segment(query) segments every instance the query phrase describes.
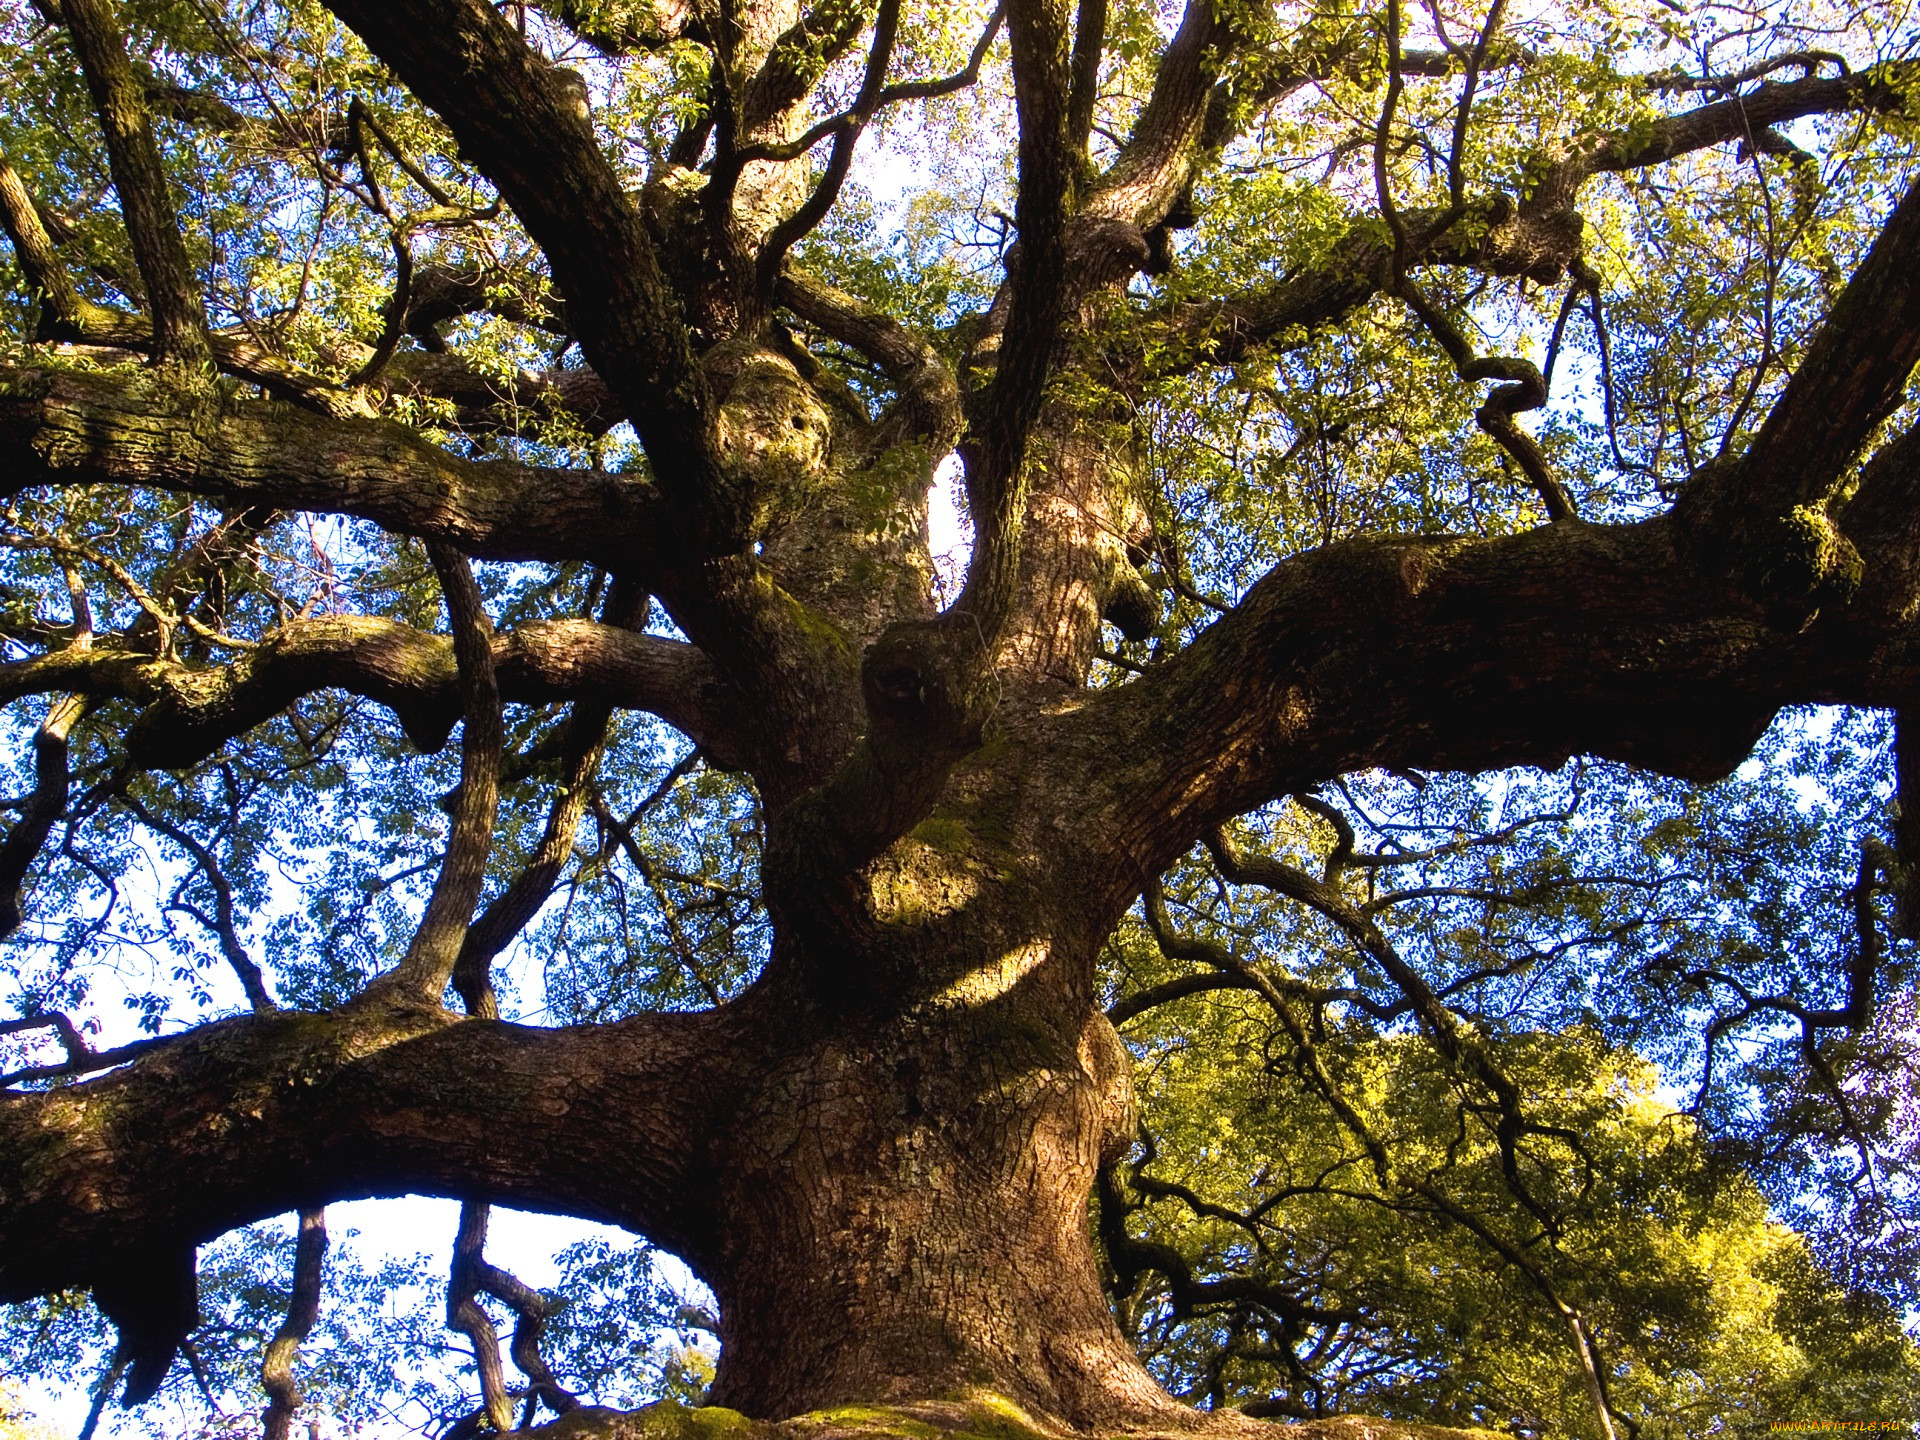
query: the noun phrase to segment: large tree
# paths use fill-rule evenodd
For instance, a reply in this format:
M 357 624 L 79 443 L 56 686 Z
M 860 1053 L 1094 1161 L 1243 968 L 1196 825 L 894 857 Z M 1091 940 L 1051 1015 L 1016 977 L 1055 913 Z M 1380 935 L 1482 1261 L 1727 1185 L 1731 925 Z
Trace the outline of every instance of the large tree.
M 222 6 L 42 0 L 15 16 L 0 206 L 22 295 L 0 402 L 13 598 L 0 693 L 35 710 L 30 785 L 0 853 L 4 923 L 42 941 L 12 1030 L 66 1046 L 0 1100 L 0 1300 L 85 1288 L 116 1327 L 129 1398 L 153 1393 L 195 1323 L 195 1248 L 266 1215 L 302 1211 L 306 1283 L 266 1357 L 271 1427 L 286 1428 L 330 1200 L 416 1191 L 467 1201 L 448 1312 L 481 1354 L 486 1423 L 513 1424 L 482 1291 L 538 1320 L 542 1303 L 482 1258 L 489 1202 L 616 1222 L 683 1256 L 719 1300 L 717 1402 L 762 1417 L 987 1389 L 1069 1427 L 1188 1425 L 1115 1320 L 1142 1274 L 1165 1276 L 1175 1310 L 1253 1304 L 1282 1340 L 1359 1323 L 1257 1277 L 1208 1279 L 1124 1219 L 1170 1184 L 1136 1162 L 1132 1061 L 1113 1024 L 1223 988 L 1251 995 L 1356 1186 L 1483 1253 L 1550 1317 L 1604 1429 L 1613 1370 L 1553 1257 L 1565 1226 L 1542 1170 L 1592 1157 L 1481 1004 L 1528 965 L 1498 943 L 1434 966 L 1390 923 L 1375 881 L 1398 866 L 1483 855 L 1515 827 L 1383 847 L 1356 838 L 1341 778 L 1560 766 L 1575 754 L 1695 782 L 1729 775 L 1786 705 L 1911 703 L 1920 554 L 1909 374 L 1920 355 L 1920 192 L 1906 189 L 1910 30 L 1898 13 L 1487 9 L 1031 0 L 905 14 L 899 0 L 688 4 L 367 0 Z M 1708 1041 L 1790 1028 L 1803 1097 L 1858 1140 L 1864 1054 L 1920 839 L 1908 821 L 1855 853 L 1843 959 L 1773 986 L 1750 947 L 1703 959 L 1641 954 L 1645 995 L 1677 975 Z M 60 1006 L 106 923 L 83 912 L 125 869 L 75 838 L 109 816 L 164 845 L 166 912 L 233 971 L 251 1012 L 100 1051 Z M 554 1010 L 578 1023 L 502 1022 L 497 967 L 559 892 L 618 946 L 630 912 L 616 863 L 672 938 L 686 986 Z M 1218 886 L 1290 901 L 1325 928 L 1320 972 L 1262 968 L 1204 926 L 1192 866 Z M 1347 1019 L 1372 1025 L 1378 1074 L 1410 1043 L 1443 1106 L 1421 1156 L 1389 1142 L 1364 1078 L 1323 1043 Z M 651 845 L 664 798 L 695 774 L 712 785 L 697 843 L 732 848 L 745 879 Z M 856 183 L 880 135 L 950 170 L 890 212 Z M 929 491 L 956 455 L 973 543 L 949 586 L 930 553 Z M 1099 958 L 1135 902 L 1168 972 L 1114 996 Z M 1560 882 L 1432 884 L 1401 897 L 1525 907 Z M 321 883 L 314 856 L 403 851 L 425 861 Z M 631 711 L 685 736 L 673 768 L 633 786 L 661 742 Z M 1274 827 L 1287 797 L 1319 846 L 1314 870 Z M 272 861 L 320 895 L 302 924 Z M 403 753 L 426 752 L 459 742 L 457 779 Z M 533 1397 L 569 1403 L 520 1346 Z

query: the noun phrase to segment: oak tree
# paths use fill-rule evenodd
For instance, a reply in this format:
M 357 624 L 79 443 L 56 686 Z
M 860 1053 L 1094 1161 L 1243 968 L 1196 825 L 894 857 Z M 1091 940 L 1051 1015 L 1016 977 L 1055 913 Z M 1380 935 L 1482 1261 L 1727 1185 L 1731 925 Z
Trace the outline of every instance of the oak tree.
M 40 0 L 12 14 L 0 202 L 16 287 L 0 400 L 9 604 L 0 697 L 30 712 L 23 793 L 0 853 L 0 921 L 20 942 L 13 1038 L 42 1046 L 0 1099 L 0 1300 L 87 1291 L 118 1333 L 110 1384 L 150 1397 L 198 1325 L 196 1251 L 263 1216 L 300 1215 L 288 1311 L 261 1358 L 268 1435 L 285 1435 L 300 1400 L 295 1359 L 318 1314 L 328 1201 L 420 1191 L 463 1201 L 446 1314 L 472 1345 L 481 1391 L 466 1433 L 575 1408 L 537 1344 L 553 1306 L 485 1257 L 491 1203 L 616 1223 L 683 1257 L 719 1301 L 713 1402 L 759 1417 L 993 1392 L 1048 1427 L 1182 1429 L 1202 1424 L 1159 1380 L 1219 1407 L 1264 1390 L 1272 1414 L 1325 1410 L 1334 1360 L 1385 1333 L 1365 1312 L 1234 1258 L 1271 1231 L 1267 1185 L 1211 1199 L 1137 1148 L 1137 1019 L 1191 1026 L 1225 997 L 1291 1093 L 1326 1162 L 1313 1186 L 1402 1216 L 1397 1246 L 1466 1245 L 1544 1317 L 1595 1434 L 1628 1420 L 1627 1309 L 1590 1303 L 1606 1265 L 1567 1238 L 1618 1186 L 1681 1194 L 1683 1163 L 1626 1175 L 1600 1118 L 1648 1048 L 1690 1026 L 1708 1098 L 1724 1044 L 1778 1107 L 1744 1140 L 1786 1204 L 1854 1153 L 1825 1213 L 1860 1244 L 1856 1294 L 1910 1233 L 1911 1187 L 1877 1149 L 1897 1127 L 1905 934 L 1920 913 L 1920 745 L 1908 727 L 1920 570 L 1911 371 L 1920 354 L 1920 192 L 1909 191 L 1913 28 L 1899 7 L 1508 7 L 1027 0 L 916 11 L 893 0 L 218 3 Z M 1904 810 L 1863 779 L 1833 786 L 1773 880 L 1732 842 L 1694 871 L 1667 863 L 1716 823 L 1674 787 L 1599 812 L 1645 842 L 1613 871 L 1574 793 L 1507 816 L 1480 778 L 1519 767 L 1706 783 L 1733 774 L 1786 706 L 1889 709 Z M 128 936 L 176 953 L 189 992 L 217 960 L 247 1008 L 181 1028 L 164 993 L 129 995 L 161 1034 L 102 1046 L 83 1027 L 88 962 Z M 1190 1386 L 1173 1346 L 1129 1338 L 1150 1318 L 1228 1317 Z M 957 572 L 936 564 L 929 494 L 956 472 L 971 539 Z M 1136 1217 L 1175 1201 L 1242 1238 L 1181 1244 Z M 142 844 L 158 855 L 148 904 L 122 894 Z M 509 1376 L 486 1297 L 518 1316 Z M 535 1006 L 514 957 L 547 956 Z

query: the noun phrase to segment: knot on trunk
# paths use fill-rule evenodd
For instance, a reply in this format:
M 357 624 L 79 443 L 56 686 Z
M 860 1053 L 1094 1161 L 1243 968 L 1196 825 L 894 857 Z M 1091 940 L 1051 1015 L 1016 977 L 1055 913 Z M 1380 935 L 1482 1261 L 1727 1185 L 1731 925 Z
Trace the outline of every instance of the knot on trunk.
M 970 670 L 957 654 L 951 631 L 936 621 L 916 621 L 892 625 L 867 650 L 862 665 L 862 686 L 867 709 L 881 733 L 869 737 L 879 750 L 889 748 L 888 741 L 904 742 L 931 752 L 958 753 L 977 743 L 985 717 L 976 701 Z
M 716 422 L 716 441 L 721 460 L 744 493 L 751 536 L 761 537 L 801 512 L 825 475 L 832 423 L 821 401 L 788 358 L 756 346 L 736 354 L 729 345 L 708 360 L 708 370 L 731 379 Z

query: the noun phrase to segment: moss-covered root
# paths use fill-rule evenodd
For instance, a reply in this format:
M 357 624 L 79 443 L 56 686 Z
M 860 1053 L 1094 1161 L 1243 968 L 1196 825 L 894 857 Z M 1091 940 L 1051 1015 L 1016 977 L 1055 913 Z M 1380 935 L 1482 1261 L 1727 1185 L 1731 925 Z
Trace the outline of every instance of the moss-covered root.
M 753 1421 L 736 1411 L 715 1407 L 692 1408 L 669 1401 L 631 1412 L 597 1408 L 582 1409 L 529 1433 L 550 1440 L 1066 1440 L 1078 1432 L 1062 1431 L 1037 1420 L 1003 1397 L 983 1394 L 963 1401 L 933 1401 L 891 1406 L 842 1406 L 777 1422 Z M 1252 1420 L 1231 1411 L 1217 1415 L 1196 1414 L 1192 1430 L 1128 1432 L 1125 1440 L 1181 1440 L 1267 1437 L 1271 1440 L 1501 1440 L 1494 1433 L 1359 1416 L 1286 1424 Z

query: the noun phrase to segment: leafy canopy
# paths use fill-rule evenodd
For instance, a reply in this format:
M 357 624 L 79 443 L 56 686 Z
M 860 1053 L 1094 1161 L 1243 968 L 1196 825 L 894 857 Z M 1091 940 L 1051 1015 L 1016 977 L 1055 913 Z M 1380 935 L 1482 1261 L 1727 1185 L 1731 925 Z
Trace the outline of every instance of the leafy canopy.
M 1700 787 L 1592 762 L 1472 776 L 1364 771 L 1241 817 L 1159 879 L 1106 947 L 1101 981 L 1139 1073 L 1144 1139 L 1102 1179 L 1097 1222 L 1116 1311 L 1159 1377 L 1193 1402 L 1288 1416 L 1364 1410 L 1539 1434 L 1595 1433 L 1572 1344 L 1601 1356 L 1613 1415 L 1645 1437 L 1760 1431 L 1774 1419 L 1907 1418 L 1920 1411 L 1920 1355 L 1900 1327 L 1916 1303 L 1915 981 L 1871 848 L 1892 836 L 1890 726 L 1879 712 L 1789 712 L 1733 778 Z M 1517 534 L 1553 509 L 1513 447 L 1479 428 L 1445 328 L 1375 287 L 1333 316 L 1234 344 L 1227 325 L 1154 323 L 1365 262 L 1355 247 L 1394 242 L 1380 196 L 1411 216 L 1475 195 L 1529 196 L 1568 156 L 1649 139 L 1678 111 L 1869 73 L 1882 90 L 1587 178 L 1573 273 L 1432 267 L 1419 282 L 1465 346 L 1539 366 L 1553 402 L 1531 415 L 1538 451 L 1587 520 L 1651 515 L 1700 467 L 1751 440 L 1911 168 L 1912 13 L 1901 3 L 1603 4 L 1467 7 L 1227 6 L 1249 38 L 1225 61 L 1219 97 L 1236 122 L 1158 237 L 1162 261 L 1102 301 L 1101 332 L 1134 368 L 1091 397 L 1142 474 L 1163 612 L 1136 634 L 1107 631 L 1093 684 L 1114 687 L 1173 656 L 1280 560 L 1363 533 Z M 650 463 L 581 360 L 544 257 L 435 116 L 319 4 L 133 0 L 119 9 L 210 325 L 460 455 L 645 475 Z M 28 872 L 27 915 L 0 978 L 9 1015 L 69 1014 L 97 1049 L 242 1009 L 247 966 L 280 1006 L 324 1009 L 400 961 L 436 876 L 460 767 L 446 725 L 321 687 L 179 769 L 129 763 L 141 696 L 69 698 L 70 798 Z M 101 485 L 15 493 L 0 530 L 8 659 L 22 662 L 94 636 L 155 634 L 154 652 L 199 667 L 239 662 L 293 619 L 374 617 L 435 631 L 441 590 L 424 546 L 366 521 Z M 712 1005 L 740 993 L 767 959 L 760 801 L 747 779 L 658 719 L 618 713 L 546 897 L 494 977 L 501 1014 L 545 1026 Z M 1016 239 L 1013 81 L 994 17 L 964 2 L 900 14 L 895 74 L 953 74 L 991 33 L 974 84 L 880 112 L 849 183 L 793 262 L 964 358 Z M 87 90 L 57 7 L 5 10 L 0 145 L 87 303 L 137 312 L 146 298 Z M 643 3 L 509 7 L 533 47 L 579 76 L 605 156 L 630 190 L 702 162 L 712 47 Z M 350 1425 L 472 1423 L 471 1358 L 426 1318 L 438 1279 L 404 1262 L 366 1267 L 337 1250 L 300 1370 L 308 1407 Z M 589 1243 L 565 1253 L 546 1353 L 565 1386 L 608 1404 L 698 1391 L 700 1317 L 664 1283 L 645 1247 Z M 188 1427 L 224 1434 L 263 1402 L 257 1365 L 293 1290 L 291 1226 L 239 1230 L 202 1255 L 203 1327 L 164 1395 Z M 497 898 L 542 850 L 554 796 L 581 787 L 559 705 L 510 703 L 487 893 Z M 1109 3 L 1090 161 L 1110 160 L 1150 95 L 1177 11 Z M 499 631 L 606 613 L 610 577 L 574 562 L 479 565 L 485 607 Z M 57 1296 L 10 1311 L 0 1343 L 16 1376 L 106 1369 L 109 1333 L 81 1296 Z M 0 286 L 7 359 L 90 374 L 133 364 L 123 345 L 47 340 L 36 281 L 12 255 Z M 895 384 L 871 357 L 789 313 L 781 321 L 858 406 L 884 406 Z M 46 700 L 11 706 L 9 804 L 26 825 Z M 859 92 L 866 48 L 844 43 L 820 65 L 812 115 L 839 114 Z M 9 1070 L 55 1056 L 45 1030 L 4 1037 Z M 1480 207 L 1456 222 L 1464 245 L 1489 236 L 1503 215 Z M 178 559 L 196 546 L 219 563 L 182 583 Z

